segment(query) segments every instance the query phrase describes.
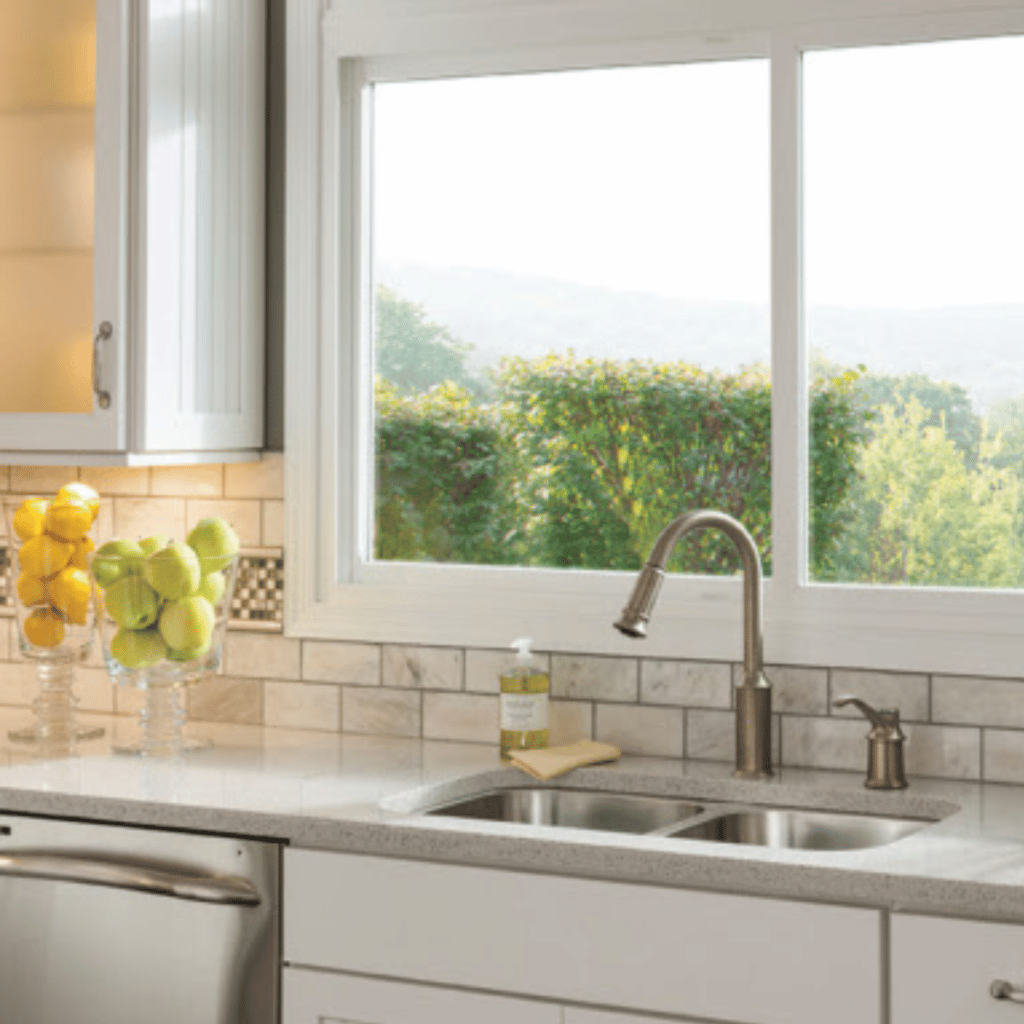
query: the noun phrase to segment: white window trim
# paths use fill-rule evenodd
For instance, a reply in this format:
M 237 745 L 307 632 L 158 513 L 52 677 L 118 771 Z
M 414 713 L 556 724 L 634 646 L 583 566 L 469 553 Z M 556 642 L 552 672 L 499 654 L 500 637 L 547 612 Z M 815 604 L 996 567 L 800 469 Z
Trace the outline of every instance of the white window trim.
M 355 556 L 372 525 L 353 481 L 370 479 L 371 369 L 358 342 L 368 329 L 367 253 L 366 152 L 360 81 L 638 62 L 769 55 L 772 60 L 771 89 L 774 577 L 765 584 L 765 649 L 768 662 L 1006 676 L 1024 675 L 1024 592 L 808 585 L 805 546 L 808 506 L 806 369 L 800 284 L 800 53 L 810 49 L 1024 33 L 1024 4 L 948 0 L 733 0 L 712 6 L 690 0 L 487 0 L 289 0 L 286 218 L 286 546 L 288 561 L 286 632 L 295 637 L 503 648 L 514 635 L 530 634 L 539 650 L 732 660 L 740 657 L 740 591 L 738 579 L 672 577 L 664 585 L 645 645 L 620 637 L 610 626 L 632 585 L 633 573 L 362 562 Z

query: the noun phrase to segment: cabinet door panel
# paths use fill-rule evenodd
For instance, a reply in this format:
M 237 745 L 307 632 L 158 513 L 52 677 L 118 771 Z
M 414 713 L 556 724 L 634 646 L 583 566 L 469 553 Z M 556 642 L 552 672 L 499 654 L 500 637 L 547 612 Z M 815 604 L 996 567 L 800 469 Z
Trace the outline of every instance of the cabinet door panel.
M 461 991 L 292 968 L 283 971 L 282 1004 L 282 1024 L 561 1024 L 561 1009 L 554 1005 Z
M 127 0 L 0 0 L 0 356 L 5 370 L 0 389 L 0 431 L 7 461 L 28 461 L 14 453 L 107 452 L 123 448 L 125 439 L 121 348 L 126 326 L 125 271 L 124 267 L 128 149 L 127 106 Z M 103 321 L 113 324 L 113 336 L 101 346 L 101 383 L 112 397 L 103 409 L 94 397 L 94 340 Z
M 28 253 L 12 255 L 0 251 L 0 364 L 0 413 L 90 413 L 93 405 L 91 316 L 92 312 L 93 261 L 90 253 Z
M 1024 990 L 1024 926 L 894 914 L 892 920 L 892 1024 L 1004 1024 L 1024 1018 L 1024 1008 L 992 997 L 988 990 L 993 981 L 1002 980 Z
M 560 1002 L 621 1008 L 625 1010 L 765 1024 L 820 1024 L 821 1007 L 829 1007 L 829 1024 L 878 1024 L 881 1011 L 881 916 L 879 911 L 458 866 L 290 849 L 285 851 L 285 959 L 294 964 L 526 995 Z
M 93 242 L 93 176 L 94 160 L 93 137 L 94 119 L 92 110 L 67 110 L 0 114 L 0 251 L 26 252 L 91 250 Z M 91 309 L 86 308 L 86 320 L 91 319 Z

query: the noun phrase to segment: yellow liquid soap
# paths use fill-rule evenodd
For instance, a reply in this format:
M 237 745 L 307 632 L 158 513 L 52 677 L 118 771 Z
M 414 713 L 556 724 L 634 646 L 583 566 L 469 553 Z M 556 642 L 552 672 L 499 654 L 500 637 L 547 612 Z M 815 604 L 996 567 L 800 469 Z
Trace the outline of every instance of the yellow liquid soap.
M 502 758 L 508 759 L 513 752 L 548 747 L 548 702 L 550 685 L 548 674 L 529 667 L 515 670 L 500 677 L 500 709 L 501 719 L 500 746 Z

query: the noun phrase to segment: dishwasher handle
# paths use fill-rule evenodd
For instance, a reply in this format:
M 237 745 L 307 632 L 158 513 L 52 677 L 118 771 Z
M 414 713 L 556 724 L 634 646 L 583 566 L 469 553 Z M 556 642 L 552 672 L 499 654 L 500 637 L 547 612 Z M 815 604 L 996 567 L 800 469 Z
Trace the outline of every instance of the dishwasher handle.
M 202 902 L 256 907 L 261 904 L 261 896 L 250 883 L 241 878 L 226 876 L 180 874 L 138 865 L 104 860 L 32 853 L 28 854 L 0 854 L 0 877 L 34 878 L 104 886 L 143 892 Z

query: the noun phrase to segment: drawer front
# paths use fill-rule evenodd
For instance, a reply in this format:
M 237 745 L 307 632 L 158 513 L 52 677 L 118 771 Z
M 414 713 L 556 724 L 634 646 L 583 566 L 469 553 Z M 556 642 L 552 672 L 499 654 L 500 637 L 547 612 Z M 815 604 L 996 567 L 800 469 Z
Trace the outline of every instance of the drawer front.
M 1007 981 L 1024 991 L 1024 926 L 894 914 L 892 920 L 892 1024 L 1011 1024 L 1019 1020 L 1024 1024 L 1024 1006 L 994 999 L 988 991 L 994 979 Z
M 289 964 L 343 970 L 674 1015 L 719 1018 L 767 1024 L 879 1024 L 881 1008 L 881 919 L 878 911 L 475 868 L 289 849 L 285 851 L 284 908 L 284 952 Z

